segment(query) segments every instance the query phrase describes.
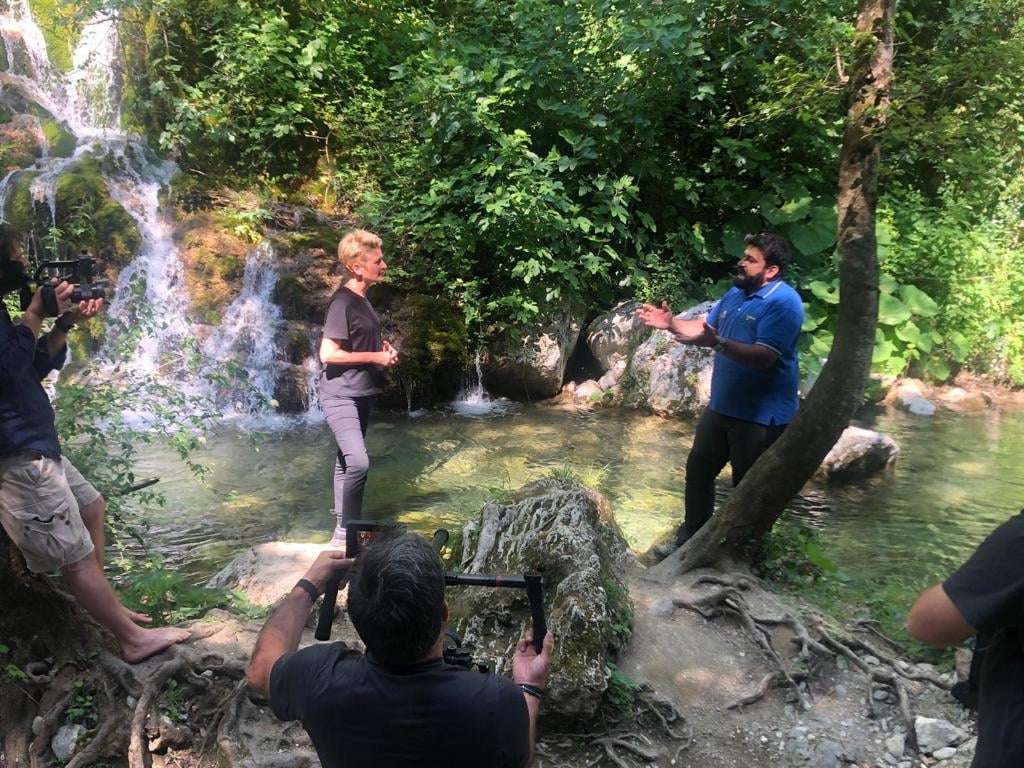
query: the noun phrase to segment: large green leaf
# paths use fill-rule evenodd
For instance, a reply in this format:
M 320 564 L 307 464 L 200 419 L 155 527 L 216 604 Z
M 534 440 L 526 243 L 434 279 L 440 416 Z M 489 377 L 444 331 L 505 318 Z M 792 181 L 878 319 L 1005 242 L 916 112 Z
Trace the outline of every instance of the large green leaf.
M 811 194 L 800 184 L 789 184 L 781 192 L 781 205 L 780 198 L 773 195 L 767 195 L 761 200 L 760 209 L 763 216 L 771 225 L 776 225 L 801 221 L 806 217 L 810 209 L 812 201 Z
M 828 315 L 828 311 L 822 306 L 818 304 L 812 304 L 804 303 L 804 321 L 801 328 L 802 332 L 809 332 L 815 329 L 827 319 Z
M 905 342 L 913 344 L 919 349 L 926 353 L 930 352 L 933 347 L 931 336 L 929 333 L 922 333 L 916 324 L 908 320 L 905 324 L 896 327 L 895 331 L 897 338 Z
M 923 367 L 926 374 L 937 381 L 942 382 L 948 380 L 951 374 L 951 369 L 946 361 L 938 358 L 928 358 L 924 363 Z
M 895 351 L 895 347 L 889 340 L 883 340 L 877 343 L 874 349 L 872 359 L 872 364 L 876 365 L 884 363 L 892 358 Z
M 744 251 L 744 238 L 747 234 L 759 231 L 763 227 L 760 217 L 750 214 L 741 214 L 728 221 L 723 228 L 722 241 L 723 248 L 727 254 L 740 258 Z
M 792 244 L 802 255 L 812 255 L 817 254 L 831 247 L 836 241 L 837 216 L 834 208 L 826 207 L 813 207 L 809 220 L 786 225 L 783 230 Z
M 813 354 L 820 357 L 826 357 L 830 354 L 833 342 L 833 336 L 830 332 L 820 331 L 813 336 L 809 351 Z
M 911 316 L 911 312 L 901 301 L 891 294 L 881 293 L 879 297 L 879 314 L 878 318 L 880 323 L 891 326 L 899 325 L 907 321 Z
M 832 281 L 826 282 L 819 280 L 812 281 L 808 286 L 814 296 L 825 303 L 834 305 L 838 304 L 840 299 L 839 294 L 838 279 L 833 279 Z
M 950 350 L 953 361 L 957 363 L 963 363 L 970 351 L 969 343 L 966 337 L 960 331 L 951 331 L 948 335 Z
M 929 296 L 915 286 L 906 284 L 900 287 L 900 295 L 903 300 L 911 312 L 915 315 L 923 317 L 932 317 L 938 314 L 939 310 L 938 304 Z

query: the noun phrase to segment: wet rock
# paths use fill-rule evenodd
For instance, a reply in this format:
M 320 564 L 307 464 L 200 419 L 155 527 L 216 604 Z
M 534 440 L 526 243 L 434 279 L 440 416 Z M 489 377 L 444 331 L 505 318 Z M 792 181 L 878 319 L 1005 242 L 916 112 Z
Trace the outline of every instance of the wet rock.
M 816 473 L 815 477 L 836 482 L 854 480 L 865 477 L 887 468 L 894 463 L 899 452 L 899 448 L 893 439 L 877 432 L 856 427 L 847 427 L 837 442 L 826 456 Z
M 62 763 L 68 762 L 75 752 L 79 741 L 86 732 L 86 728 L 79 724 L 68 725 L 66 724 L 60 727 L 54 736 L 51 741 L 51 749 L 58 760 Z
M 598 317 L 590 323 L 585 333 L 585 341 L 603 371 L 611 371 L 621 364 L 620 372 L 624 370 L 631 354 L 651 333 L 651 329 L 635 314 L 640 305 L 639 301 L 622 302 L 609 312 Z
M 480 573 L 519 573 L 536 569 L 543 574 L 548 626 L 558 639 L 551 667 L 551 677 L 544 701 L 545 718 L 563 722 L 587 720 L 598 710 L 607 686 L 607 666 L 628 639 L 633 613 L 622 574 L 632 560 L 606 499 L 571 481 L 543 480 L 524 487 L 505 503 L 487 503 L 477 519 L 465 525 L 460 571 Z M 494 659 L 499 674 L 508 670 L 512 647 L 528 623 L 528 601 L 523 590 L 466 589 L 450 590 L 448 596 L 453 625 L 478 659 Z
M 837 742 L 825 740 L 818 744 L 814 750 L 809 764 L 815 768 L 839 768 L 845 763 L 843 746 Z
M 483 358 L 484 383 L 488 391 L 494 394 L 520 400 L 533 400 L 549 398 L 558 394 L 561 389 L 567 362 L 576 345 L 580 330 L 580 322 L 574 317 L 565 313 L 540 324 L 524 337 L 516 339 L 506 336 L 496 342 Z
M 304 413 L 308 410 L 312 394 L 310 390 L 310 370 L 303 366 L 280 363 L 276 366 L 276 374 L 273 397 L 276 402 L 271 404 L 279 413 Z
M 966 734 L 959 728 L 946 720 L 918 716 L 915 720 L 914 726 L 918 745 L 921 751 L 925 753 L 931 753 L 938 749 L 961 742 L 966 738 Z
M 986 411 L 991 405 L 992 401 L 990 397 L 983 392 L 975 391 L 968 391 L 955 386 L 939 395 L 938 400 L 942 406 L 954 411 L 964 413 L 980 413 Z
M 617 360 L 598 380 L 598 385 L 605 390 L 612 388 L 618 383 L 626 369 L 627 364 L 627 360 Z
M 582 383 L 577 386 L 574 395 L 577 400 L 587 402 L 600 401 L 603 395 L 603 390 L 596 381 L 589 380 Z
M 929 390 L 923 382 L 915 379 L 904 379 L 894 386 L 887 395 L 884 402 L 888 404 L 917 415 L 933 415 L 936 409 L 935 405 L 928 399 Z
M 654 413 L 665 416 L 694 416 L 701 412 L 709 401 L 711 376 L 714 355 L 711 350 L 676 343 L 666 331 L 655 331 L 652 336 L 641 344 L 634 353 L 622 382 L 625 389 L 629 390 L 626 397 L 630 405 L 650 408 Z M 676 316 L 685 319 L 704 318 L 712 307 L 714 302 L 704 302 Z

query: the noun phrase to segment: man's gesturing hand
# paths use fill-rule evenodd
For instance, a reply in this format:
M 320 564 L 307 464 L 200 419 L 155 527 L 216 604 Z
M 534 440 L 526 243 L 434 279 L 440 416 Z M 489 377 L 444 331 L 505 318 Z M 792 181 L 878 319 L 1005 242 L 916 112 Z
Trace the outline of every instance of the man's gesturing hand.
M 646 325 L 659 329 L 668 329 L 671 324 L 673 314 L 667 302 L 663 301 L 659 307 L 649 304 L 644 304 L 635 312 Z
M 532 631 L 527 631 L 516 647 L 512 665 L 512 679 L 517 684 L 524 683 L 542 688 L 546 687 L 553 644 L 553 638 L 550 632 L 545 634 L 542 652 L 537 654 L 534 644 Z

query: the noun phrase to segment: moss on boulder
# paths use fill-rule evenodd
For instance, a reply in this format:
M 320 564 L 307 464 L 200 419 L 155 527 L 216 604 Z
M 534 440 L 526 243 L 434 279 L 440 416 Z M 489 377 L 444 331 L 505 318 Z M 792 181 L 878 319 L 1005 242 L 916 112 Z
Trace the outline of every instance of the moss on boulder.
M 415 404 L 421 407 L 430 407 L 437 403 L 450 401 L 457 393 L 470 362 L 470 342 L 462 313 L 452 303 L 433 296 L 412 294 L 402 298 L 398 306 L 390 315 L 390 326 L 395 330 L 390 340 L 400 351 L 396 373 L 404 388 L 410 389 Z
M 73 53 L 81 33 L 81 23 L 76 20 L 74 15 L 75 9 L 61 0 L 27 0 L 35 22 L 42 32 L 51 64 L 61 71 L 70 72 L 73 68 Z
M 185 278 L 192 301 L 192 313 L 195 319 L 213 325 L 218 324 L 223 310 L 241 291 L 246 255 L 251 246 L 242 239 L 231 234 L 225 227 L 224 217 L 216 211 L 200 211 L 187 215 L 178 226 L 179 254 L 185 268 Z
M 521 489 L 505 502 L 491 502 L 463 530 L 463 554 L 459 570 L 467 573 L 520 574 L 532 569 L 543 575 L 547 624 L 557 639 L 545 703 L 545 718 L 571 722 L 589 721 L 600 708 L 607 687 L 608 667 L 629 639 L 632 611 L 624 574 L 633 561 L 605 498 L 572 480 L 540 480 Z M 500 673 L 508 670 L 513 646 L 528 623 L 529 611 L 525 592 L 513 589 L 462 588 L 448 592 L 452 621 L 478 659 L 495 659 Z

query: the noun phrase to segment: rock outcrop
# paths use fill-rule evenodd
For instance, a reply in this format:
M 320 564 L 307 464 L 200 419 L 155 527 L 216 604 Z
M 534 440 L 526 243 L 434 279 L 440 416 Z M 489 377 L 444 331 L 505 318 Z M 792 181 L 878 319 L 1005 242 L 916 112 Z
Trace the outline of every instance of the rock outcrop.
M 640 305 L 639 301 L 622 302 L 609 312 L 599 316 L 591 322 L 585 334 L 585 341 L 604 374 L 601 381 L 601 388 L 606 389 L 615 384 L 624 371 L 632 353 L 651 333 L 651 329 L 635 314 Z M 611 373 L 613 378 L 605 379 Z
M 623 381 L 626 402 L 637 407 L 649 407 L 654 413 L 664 416 L 697 416 L 709 401 L 713 354 L 712 350 L 676 343 L 666 331 L 656 331 L 635 350 Z M 705 302 L 676 316 L 683 319 L 704 318 L 714 303 Z
M 826 457 L 815 474 L 815 478 L 838 482 L 859 479 L 885 469 L 894 463 L 899 452 L 899 447 L 892 438 L 877 432 L 856 427 L 847 427 Z
M 633 615 L 623 574 L 632 559 L 606 499 L 572 481 L 542 480 L 525 487 L 504 503 L 488 502 L 478 518 L 464 527 L 461 571 L 475 573 L 520 574 L 528 570 L 539 570 L 543 576 L 548 627 L 557 640 L 544 707 L 546 720 L 578 721 L 593 717 L 607 688 L 608 664 L 629 639 Z M 499 672 L 506 672 L 515 642 L 529 623 L 528 599 L 522 590 L 465 588 L 448 592 L 453 624 L 477 658 L 494 659 Z
M 531 333 L 520 339 L 507 336 L 495 343 L 483 360 L 484 384 L 489 392 L 516 400 L 536 400 L 549 398 L 558 394 L 561 389 L 567 362 L 574 349 L 580 334 L 580 323 L 578 319 L 566 314 L 541 324 Z

